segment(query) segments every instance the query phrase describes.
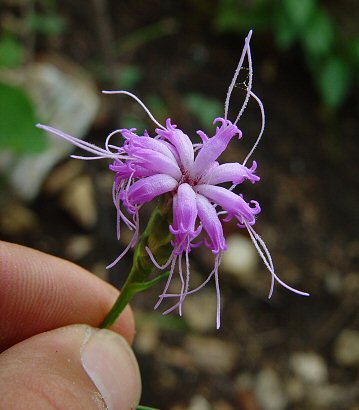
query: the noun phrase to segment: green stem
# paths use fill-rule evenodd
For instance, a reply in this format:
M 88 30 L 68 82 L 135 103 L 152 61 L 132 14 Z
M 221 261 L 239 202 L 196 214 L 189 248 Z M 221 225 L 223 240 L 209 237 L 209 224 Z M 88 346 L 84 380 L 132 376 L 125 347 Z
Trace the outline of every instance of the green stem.
M 168 230 L 171 206 L 167 197 L 165 197 L 164 202 L 156 208 L 152 214 L 145 230 L 139 240 L 134 252 L 133 265 L 126 281 L 117 300 L 101 324 L 100 328 L 108 328 L 115 322 L 135 294 L 152 286 L 167 276 L 168 272 L 160 275 L 150 281 L 148 279 L 155 269 L 145 247 L 149 248 L 160 265 L 168 259 L 171 251 L 170 242 L 172 237 Z
M 119 316 L 123 311 L 134 295 L 135 293 L 131 291 L 131 288 L 129 280 L 127 280 L 123 287 L 119 296 L 109 312 L 106 316 L 102 323 L 101 322 L 100 328 L 108 328 L 116 321 Z

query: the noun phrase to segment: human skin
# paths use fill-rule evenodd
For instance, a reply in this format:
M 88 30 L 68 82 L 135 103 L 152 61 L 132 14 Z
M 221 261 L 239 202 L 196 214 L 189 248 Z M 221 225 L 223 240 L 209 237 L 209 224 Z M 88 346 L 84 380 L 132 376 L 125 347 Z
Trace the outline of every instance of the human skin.
M 109 331 L 96 329 L 118 296 L 118 291 L 108 284 L 75 264 L 32 249 L 0 241 L 0 409 L 89 409 L 113 409 L 126 410 L 137 407 L 140 395 L 141 385 L 138 367 L 130 346 L 135 333 L 133 316 L 130 307 L 126 309 Z

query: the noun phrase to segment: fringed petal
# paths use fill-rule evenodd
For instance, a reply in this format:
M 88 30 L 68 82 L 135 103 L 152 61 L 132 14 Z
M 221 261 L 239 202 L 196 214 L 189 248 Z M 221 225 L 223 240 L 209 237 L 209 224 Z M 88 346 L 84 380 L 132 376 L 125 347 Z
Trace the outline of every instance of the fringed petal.
M 206 241 L 206 245 L 212 250 L 212 253 L 217 254 L 221 251 L 223 251 L 227 248 L 223 232 L 223 228 L 216 211 L 214 207 L 204 195 L 196 194 L 196 200 L 197 208 L 199 217 L 204 229 L 206 232 L 211 242 Z
M 260 180 L 260 177 L 254 174 L 257 167 L 257 162 L 253 161 L 252 167 L 248 168 L 239 163 L 226 163 L 213 168 L 202 179 L 203 183 L 208 184 L 215 185 L 227 182 L 232 182 L 232 184 L 241 184 L 244 180 L 248 180 L 253 183 L 254 183 Z
M 139 206 L 150 201 L 156 197 L 170 191 L 174 190 L 177 186 L 178 182 L 172 177 L 168 175 L 164 174 L 156 174 L 139 180 L 134 183 L 129 188 L 127 192 L 127 203 L 135 207 L 135 206 Z
M 193 145 L 189 137 L 180 130 L 176 128 L 176 125 L 172 125 L 170 119 L 166 119 L 166 130 L 156 129 L 157 134 L 166 139 L 176 148 L 180 162 L 183 168 L 187 170 L 193 166 L 194 158 L 194 154 Z
M 253 207 L 250 206 L 241 196 L 234 193 L 225 188 L 206 184 L 197 185 L 195 189 L 199 194 L 203 195 L 217 204 L 230 214 L 235 215 L 241 225 L 245 221 L 252 225 L 255 223 L 255 215 L 259 213 L 260 209 L 259 204 L 255 201 L 251 201 Z
M 242 134 L 236 125 L 232 124 L 229 120 L 225 120 L 222 118 L 216 118 L 214 123 L 218 122 L 222 123 L 220 127 L 217 127 L 215 135 L 211 138 L 204 142 L 200 150 L 197 155 L 192 168 L 190 171 L 190 175 L 195 179 L 199 179 L 201 175 L 203 175 L 213 163 L 224 151 L 227 147 L 231 139 L 237 134 L 240 139 Z

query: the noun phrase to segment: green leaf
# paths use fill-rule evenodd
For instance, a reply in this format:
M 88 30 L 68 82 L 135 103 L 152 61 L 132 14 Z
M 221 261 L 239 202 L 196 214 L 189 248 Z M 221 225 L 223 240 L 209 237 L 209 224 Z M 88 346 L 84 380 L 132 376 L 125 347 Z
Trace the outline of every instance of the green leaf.
M 166 119 L 167 117 L 168 119 L 168 108 L 165 101 L 159 96 L 156 94 L 151 94 L 147 96 L 146 95 L 145 101 L 147 106 L 151 107 L 151 111 L 154 116 L 160 123 L 164 123 Z
M 215 99 L 211 98 L 198 94 L 192 93 L 185 96 L 184 100 L 187 107 L 198 119 L 202 127 L 207 130 L 213 130 L 213 120 L 220 115 L 223 110 L 223 104 L 219 101 Z
M 6 34 L 8 35 L 3 35 L 0 39 L 0 67 L 13 68 L 18 66 L 24 61 L 25 55 L 25 51 L 23 46 L 14 36 Z
M 37 121 L 32 104 L 30 100 L 23 90 L 0 82 L 0 148 L 10 150 L 19 154 L 24 153 L 34 153 L 43 151 L 47 145 L 47 141 L 43 131 L 35 127 Z
M 136 407 L 136 410 L 160 410 L 158 409 L 146 406 L 140 405 Z
M 139 283 L 133 283 L 131 287 L 136 293 L 142 291 L 146 290 L 155 285 L 161 281 L 169 276 L 170 272 L 171 271 L 167 271 L 159 275 L 153 279 L 145 282 Z
M 286 15 L 280 7 L 275 14 L 275 20 L 274 24 L 276 39 L 277 43 L 280 48 L 285 49 L 289 47 L 294 43 L 297 38 L 297 31 L 296 27 L 292 24 Z
M 357 38 L 349 42 L 348 43 L 347 45 L 349 49 L 348 52 L 352 60 L 355 65 L 359 66 L 359 38 Z
M 241 2 L 237 0 L 221 0 L 215 13 L 214 21 L 214 25 L 217 30 L 221 32 L 238 32 L 242 33 L 253 27 L 258 30 L 269 26 L 272 22 L 272 3 L 267 0 L 259 0 L 247 2 Z
M 142 78 L 143 75 L 142 71 L 139 67 L 132 65 L 127 65 L 129 66 L 124 66 L 121 70 L 119 74 L 117 83 L 121 89 L 130 89 L 135 87 Z
M 122 127 L 127 129 L 136 128 L 140 134 L 142 132 L 145 130 L 146 126 L 145 122 L 144 122 L 140 119 L 130 115 L 124 115 L 122 118 L 121 125 L 124 126 Z
M 322 66 L 318 76 L 318 83 L 320 92 L 323 100 L 326 105 L 332 108 L 338 108 L 343 102 L 347 94 L 350 84 L 350 72 L 346 63 L 338 58 L 334 57 L 330 59 Z
M 333 46 L 334 36 L 334 30 L 332 22 L 328 15 L 322 11 L 318 10 L 308 24 L 306 30 L 302 32 L 302 37 L 303 45 L 307 53 L 309 53 L 313 58 L 317 59 L 328 54 Z
M 62 33 L 66 27 L 66 23 L 64 19 L 60 16 L 54 13 L 48 14 L 33 14 L 28 17 L 27 23 L 29 26 L 30 30 L 41 33 L 47 35 L 58 35 Z
M 297 28 L 303 28 L 307 23 L 313 14 L 316 5 L 314 0 L 283 0 L 283 4 L 284 12 L 287 16 L 289 21 L 288 22 L 291 26 L 295 26 Z

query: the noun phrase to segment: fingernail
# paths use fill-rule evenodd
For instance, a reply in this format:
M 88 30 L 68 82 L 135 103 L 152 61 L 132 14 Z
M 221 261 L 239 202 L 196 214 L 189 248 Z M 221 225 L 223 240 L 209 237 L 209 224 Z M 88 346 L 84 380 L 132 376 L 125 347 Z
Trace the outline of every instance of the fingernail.
M 102 396 L 109 410 L 124 410 L 135 409 L 138 404 L 140 395 L 141 385 L 139 369 L 134 355 L 131 349 L 125 340 L 117 334 L 108 330 L 102 329 L 92 334 L 82 349 L 81 358 L 83 367 L 88 375 L 95 385 Z

